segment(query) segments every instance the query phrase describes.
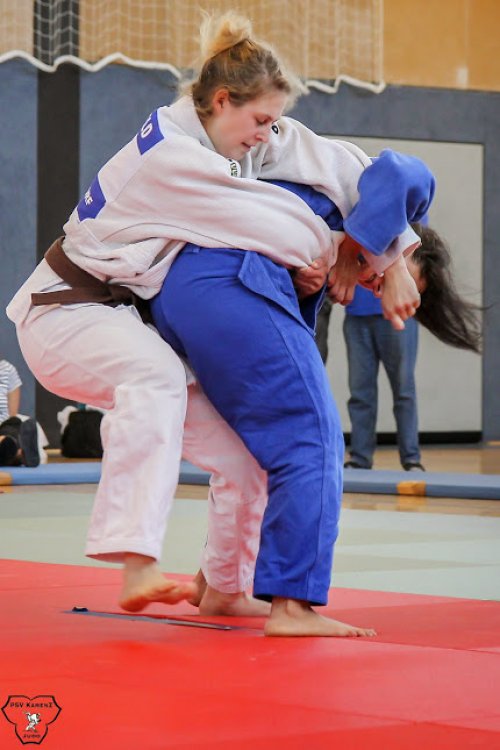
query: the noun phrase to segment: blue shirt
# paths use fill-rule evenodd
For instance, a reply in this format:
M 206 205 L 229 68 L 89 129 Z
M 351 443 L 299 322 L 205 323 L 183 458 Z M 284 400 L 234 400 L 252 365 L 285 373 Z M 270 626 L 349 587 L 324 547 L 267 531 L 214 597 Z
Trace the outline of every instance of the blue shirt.
M 369 290 L 357 285 L 355 289 L 354 299 L 345 309 L 346 314 L 359 316 L 376 315 L 382 315 L 383 313 L 381 300 L 377 297 Z

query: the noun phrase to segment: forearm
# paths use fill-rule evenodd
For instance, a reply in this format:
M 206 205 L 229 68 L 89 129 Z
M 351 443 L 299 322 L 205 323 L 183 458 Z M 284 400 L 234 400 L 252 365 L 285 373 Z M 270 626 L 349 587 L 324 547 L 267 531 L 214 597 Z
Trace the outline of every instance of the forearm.
M 381 274 L 399 258 L 407 255 L 414 251 L 421 243 L 420 238 L 409 225 L 391 244 L 382 254 L 376 255 L 370 252 L 366 248 L 361 247 L 360 252 L 365 259 L 367 263 L 377 274 Z
M 381 299 L 384 315 L 391 323 L 395 329 L 400 330 L 404 328 L 404 321 L 413 316 L 420 303 L 420 296 L 414 280 L 409 272 L 404 258 L 400 256 L 392 265 L 387 268 L 384 274 L 381 293 Z
M 216 154 L 208 153 L 203 166 L 197 161 L 194 169 L 178 160 L 175 165 L 175 190 L 171 190 L 168 212 L 179 227 L 179 216 L 187 228 L 180 238 L 208 247 L 232 247 L 260 252 L 283 265 L 300 268 L 311 264 L 317 257 L 331 255 L 332 241 L 330 230 L 322 219 L 314 214 L 302 199 L 290 192 L 261 180 L 242 177 L 233 177 L 226 172 L 226 160 Z M 169 172 L 173 170 L 171 158 Z

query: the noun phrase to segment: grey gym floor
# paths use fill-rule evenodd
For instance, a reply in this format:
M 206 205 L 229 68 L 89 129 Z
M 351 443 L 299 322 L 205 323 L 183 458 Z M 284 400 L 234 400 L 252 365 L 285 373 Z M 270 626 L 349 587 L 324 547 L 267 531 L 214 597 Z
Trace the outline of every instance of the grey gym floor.
M 495 600 L 500 599 L 500 501 L 465 500 L 345 494 L 341 522 L 341 531 L 336 547 L 332 585 L 336 587 Z M 92 485 L 1 486 L 0 503 L 0 558 L 77 565 L 102 565 L 84 557 L 83 551 L 87 524 L 96 487 Z M 165 571 L 190 574 L 196 572 L 206 530 L 206 487 L 179 486 L 164 546 L 162 566 Z M 493 473 L 500 473 L 500 446 L 423 450 L 423 460 L 429 470 Z M 377 452 L 376 467 L 386 469 L 399 469 L 395 449 L 382 449 Z

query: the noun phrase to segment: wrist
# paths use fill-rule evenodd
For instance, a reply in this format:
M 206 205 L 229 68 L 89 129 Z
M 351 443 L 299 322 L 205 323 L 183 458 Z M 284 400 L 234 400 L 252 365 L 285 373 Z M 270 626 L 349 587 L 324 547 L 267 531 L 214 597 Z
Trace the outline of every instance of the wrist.
M 408 272 L 407 269 L 406 263 L 402 255 L 399 255 L 397 259 L 390 265 L 385 269 L 384 274 L 385 278 L 391 278 L 400 275 L 401 273 Z

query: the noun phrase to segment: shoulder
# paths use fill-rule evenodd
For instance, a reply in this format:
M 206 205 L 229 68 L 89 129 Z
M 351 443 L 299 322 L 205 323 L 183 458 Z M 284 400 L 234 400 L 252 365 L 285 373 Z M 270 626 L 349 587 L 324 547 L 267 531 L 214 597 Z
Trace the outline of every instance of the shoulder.
M 386 148 L 380 152 L 379 156 L 372 159 L 372 164 L 367 168 L 367 173 L 376 173 L 384 174 L 389 179 L 397 180 L 405 183 L 410 175 L 414 180 L 418 179 L 425 182 L 434 181 L 432 173 L 427 165 L 419 158 L 415 156 L 401 153 L 392 149 Z
M 139 156 L 151 158 L 154 154 L 163 157 L 167 155 L 174 156 L 182 152 L 200 154 L 200 148 L 205 155 L 209 150 L 203 142 L 203 135 L 207 138 L 206 134 L 198 120 L 189 116 L 194 114 L 194 108 L 186 108 L 186 103 L 181 100 L 170 106 L 161 107 L 153 111 L 147 118 L 137 133 L 134 140 Z
M 162 107 L 152 111 L 146 119 L 137 133 L 134 140 L 140 154 L 144 155 L 156 146 L 160 145 L 169 147 L 170 146 L 186 136 L 182 129 L 173 122 L 168 115 L 168 107 Z
M 309 160 L 321 167 L 321 163 L 334 158 L 344 164 L 354 164 L 358 167 L 364 168 L 372 162 L 363 150 L 354 144 L 328 136 L 318 134 L 303 123 L 289 116 L 283 116 L 272 127 L 268 142 L 255 151 L 263 164 L 279 160 L 283 158 L 302 159 Z

